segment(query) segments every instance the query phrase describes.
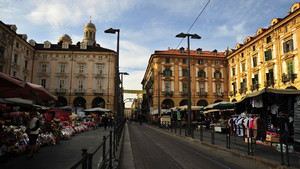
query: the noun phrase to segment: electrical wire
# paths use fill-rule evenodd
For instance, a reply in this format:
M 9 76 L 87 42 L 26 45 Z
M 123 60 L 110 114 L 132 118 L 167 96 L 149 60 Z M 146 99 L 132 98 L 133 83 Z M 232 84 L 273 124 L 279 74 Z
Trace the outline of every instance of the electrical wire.
M 193 23 L 188 30 L 187 33 L 189 33 L 189 32 L 193 27 L 199 18 L 202 14 L 204 10 L 205 10 L 208 5 L 210 1 L 211 0 L 209 0 L 199 14 Z M 175 50 L 178 49 L 179 46 L 185 38 L 182 38 L 181 40 L 175 49 Z

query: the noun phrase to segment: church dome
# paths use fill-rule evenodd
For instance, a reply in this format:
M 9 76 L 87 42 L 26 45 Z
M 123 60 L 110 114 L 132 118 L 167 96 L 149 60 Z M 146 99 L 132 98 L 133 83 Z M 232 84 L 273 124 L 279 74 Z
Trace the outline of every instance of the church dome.
M 95 28 L 95 26 L 92 22 L 91 24 L 91 21 L 84 26 L 87 27 Z
M 66 39 L 71 39 L 69 35 L 65 34 L 64 34 L 60 37 Z

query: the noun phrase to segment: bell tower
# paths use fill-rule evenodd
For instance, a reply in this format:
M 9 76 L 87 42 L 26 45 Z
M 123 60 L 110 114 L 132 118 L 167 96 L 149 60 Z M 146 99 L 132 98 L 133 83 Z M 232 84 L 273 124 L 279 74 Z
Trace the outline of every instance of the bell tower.
M 91 19 L 90 22 L 85 25 L 84 30 L 84 35 L 83 42 L 85 43 L 89 46 L 91 46 L 96 43 L 95 37 L 96 35 L 96 29 L 95 25 L 91 22 Z

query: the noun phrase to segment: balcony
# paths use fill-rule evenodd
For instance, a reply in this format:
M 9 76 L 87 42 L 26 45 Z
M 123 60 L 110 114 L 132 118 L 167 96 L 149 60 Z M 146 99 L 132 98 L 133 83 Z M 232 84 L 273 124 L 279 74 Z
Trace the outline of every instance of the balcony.
M 56 88 L 55 91 L 57 93 L 63 94 L 67 92 L 68 89 L 64 88 Z
M 86 93 L 86 89 L 74 89 L 74 93 L 77 94 L 82 94 Z
M 267 80 L 265 81 L 264 82 L 264 86 L 266 87 L 270 87 L 270 86 L 274 87 L 274 83 L 275 85 L 274 80 Z
M 100 94 L 100 95 L 104 94 L 104 90 L 102 89 L 93 89 L 93 93 L 96 94 Z
M 188 96 L 188 92 L 180 92 L 181 96 Z
M 258 90 L 260 86 L 259 84 L 255 84 L 250 86 L 251 90 L 251 91 Z
M 224 93 L 218 92 L 213 94 L 215 95 L 214 96 L 217 98 L 222 98 L 224 95 Z
M 247 90 L 247 88 L 245 87 L 243 87 L 239 89 L 239 93 L 241 94 L 245 94 Z
M 208 95 L 208 93 L 206 92 L 197 92 L 197 95 L 201 97 L 207 97 Z
M 166 96 L 172 97 L 173 95 L 173 91 L 166 91 L 162 93 L 165 97 Z
M 289 81 L 292 81 L 290 82 L 294 83 L 294 81 L 297 77 L 297 75 L 295 74 L 290 74 L 288 77 L 288 74 L 283 73 L 282 78 L 282 82 L 285 83 Z

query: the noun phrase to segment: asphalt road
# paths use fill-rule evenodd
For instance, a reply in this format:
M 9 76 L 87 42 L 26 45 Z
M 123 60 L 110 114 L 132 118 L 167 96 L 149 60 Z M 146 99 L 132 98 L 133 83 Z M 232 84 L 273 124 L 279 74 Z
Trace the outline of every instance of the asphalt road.
M 164 169 L 168 168 L 177 169 L 206 169 L 211 168 L 215 169 L 224 168 L 234 168 L 238 169 L 242 168 L 247 169 L 262 168 L 271 168 L 255 161 L 244 158 L 238 157 L 230 153 L 207 146 L 196 143 L 191 140 L 180 137 L 167 133 L 146 125 L 140 125 L 137 123 L 130 123 L 128 127 L 131 145 L 132 152 L 134 161 L 134 165 L 136 169 Z

